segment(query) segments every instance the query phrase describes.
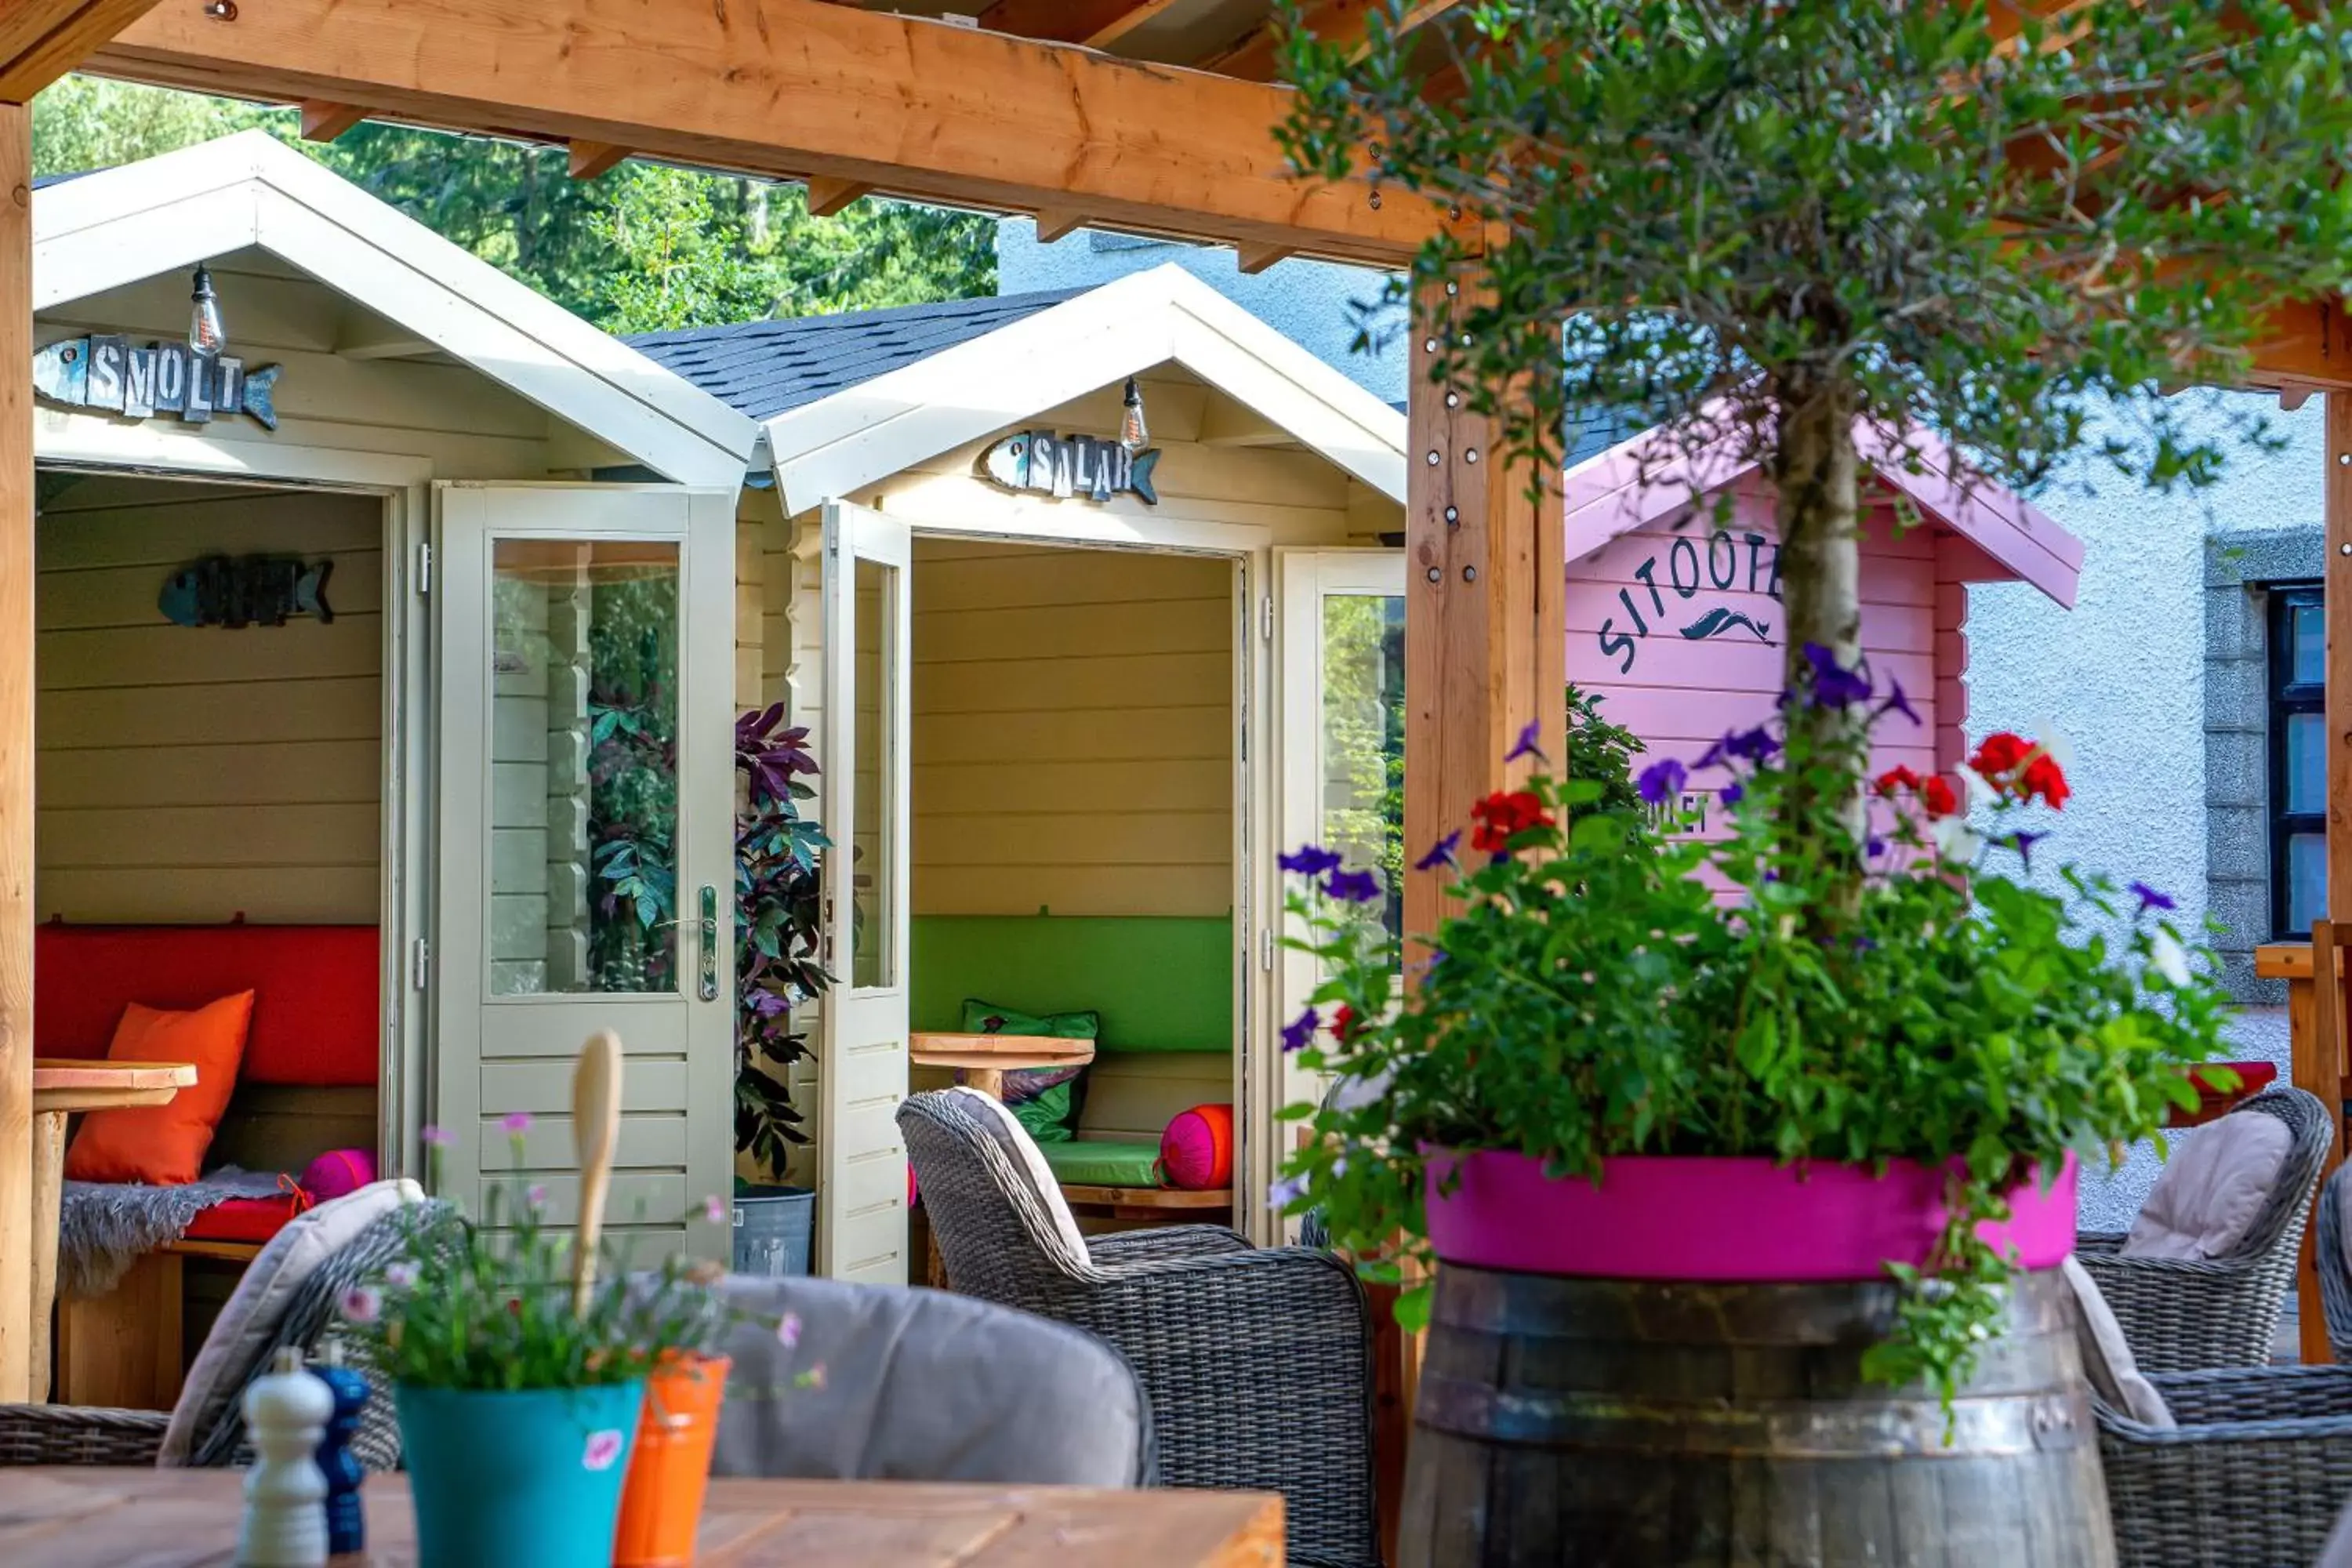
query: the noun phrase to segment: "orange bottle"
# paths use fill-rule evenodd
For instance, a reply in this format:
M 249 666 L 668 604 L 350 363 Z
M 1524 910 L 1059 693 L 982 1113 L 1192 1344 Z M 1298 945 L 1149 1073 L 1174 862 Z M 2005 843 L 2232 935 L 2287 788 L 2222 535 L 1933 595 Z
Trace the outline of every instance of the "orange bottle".
M 622 1499 L 614 1547 L 614 1568 L 684 1568 L 695 1558 L 698 1531 L 730 1361 L 720 1355 L 683 1355 L 666 1362 L 649 1377 L 639 1426 Z

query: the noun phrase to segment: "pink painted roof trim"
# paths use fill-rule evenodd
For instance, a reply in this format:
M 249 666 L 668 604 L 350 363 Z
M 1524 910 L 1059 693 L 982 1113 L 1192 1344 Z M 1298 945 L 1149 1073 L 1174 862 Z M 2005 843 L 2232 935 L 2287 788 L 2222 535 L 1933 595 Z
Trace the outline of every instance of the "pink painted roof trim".
M 2077 599 L 2083 545 L 2051 517 L 2012 491 L 1980 479 L 1970 486 L 1957 477 L 1962 466 L 1948 445 L 1927 436 L 1917 437 L 1909 464 L 1878 432 L 1857 426 L 1860 453 L 1876 479 L 1908 498 L 1922 513 L 1977 544 L 2011 579 L 2027 581 L 2069 609 Z M 1655 463 L 1649 484 L 1642 483 L 1643 459 L 1654 432 L 1643 432 L 1570 469 L 1563 477 L 1567 559 L 1580 560 L 1620 535 L 1685 510 L 1695 488 L 1702 493 L 1717 492 L 1754 471 L 1757 463 L 1737 458 L 1727 445 Z

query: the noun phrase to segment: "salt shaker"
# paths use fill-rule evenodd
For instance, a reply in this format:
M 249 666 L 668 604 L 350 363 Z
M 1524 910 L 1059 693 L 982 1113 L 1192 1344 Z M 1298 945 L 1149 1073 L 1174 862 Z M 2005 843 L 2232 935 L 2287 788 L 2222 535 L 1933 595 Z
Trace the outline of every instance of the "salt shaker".
M 328 1340 L 321 1364 L 314 1373 L 329 1386 L 334 1406 L 315 1458 L 327 1484 L 324 1504 L 330 1555 L 357 1554 L 364 1550 L 364 1519 L 359 1489 L 365 1479 L 365 1468 L 350 1447 L 358 1432 L 362 1412 L 373 1392 L 364 1377 L 344 1364 L 344 1346 L 339 1336 Z
M 327 1384 L 303 1368 L 299 1352 L 290 1347 L 278 1350 L 271 1372 L 249 1384 L 241 1401 L 247 1431 L 257 1456 L 246 1476 L 244 1510 L 236 1559 L 238 1568 L 323 1568 L 329 1556 L 325 1499 L 328 1484 L 314 1458 L 336 1401 Z

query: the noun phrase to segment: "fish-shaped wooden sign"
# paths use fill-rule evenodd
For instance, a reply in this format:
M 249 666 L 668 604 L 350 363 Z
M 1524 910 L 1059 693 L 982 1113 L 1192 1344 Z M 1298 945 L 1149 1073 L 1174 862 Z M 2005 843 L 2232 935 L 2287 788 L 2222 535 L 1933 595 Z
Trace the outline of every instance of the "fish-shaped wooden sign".
M 168 621 L 179 626 L 239 627 L 253 625 L 283 626 L 291 616 L 313 615 L 323 624 L 331 624 L 335 616 L 325 595 L 333 563 L 331 558 L 309 563 L 298 556 L 251 554 L 235 557 L 215 553 L 187 564 L 167 578 L 159 595 L 158 608 Z
M 272 394 L 283 367 L 275 364 L 248 370 L 238 357 L 194 353 L 184 342 L 160 342 L 134 348 L 122 336 L 103 334 L 53 342 L 37 352 L 33 363 L 35 391 L 56 403 L 103 410 L 142 419 L 162 413 L 174 414 L 188 423 L 206 423 L 216 416 L 245 414 L 273 432 L 278 426 Z
M 1159 505 L 1152 475 L 1162 452 L 1156 448 L 1132 454 L 1118 441 L 1084 436 L 1056 436 L 1048 431 L 1031 431 L 1001 439 L 986 452 L 982 463 L 989 478 L 1008 489 L 1048 493 L 1061 500 L 1081 495 L 1105 502 L 1119 492 L 1134 492 L 1146 505 Z

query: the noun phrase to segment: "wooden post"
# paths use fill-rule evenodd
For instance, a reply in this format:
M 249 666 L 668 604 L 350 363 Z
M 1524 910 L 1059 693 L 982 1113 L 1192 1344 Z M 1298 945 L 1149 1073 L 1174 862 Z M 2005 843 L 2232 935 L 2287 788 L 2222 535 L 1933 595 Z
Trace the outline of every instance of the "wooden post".
M 0 103 L 0 1402 L 23 1401 L 30 1389 L 32 1252 L 33 626 L 33 455 L 30 370 L 32 352 L 30 110 L 23 104 Z
M 1431 384 L 1433 335 L 1449 330 L 1447 308 L 1462 298 L 1439 287 L 1423 295 L 1414 325 L 1408 380 L 1408 451 L 1404 928 L 1409 936 L 1428 933 L 1440 917 L 1445 872 L 1411 869 L 1432 843 L 1459 827 L 1468 838 L 1469 808 L 1479 797 L 1522 781 L 1539 765 L 1533 756 L 1505 762 L 1523 727 L 1534 722 L 1541 752 L 1556 763 L 1565 756 L 1565 533 L 1558 474 L 1548 474 L 1539 496 L 1531 494 L 1528 464 L 1504 461 L 1493 421 L 1470 413 L 1465 398 Z M 1419 1337 L 1391 1332 L 1377 1341 L 1379 1510 L 1388 1561 L 1393 1561 L 1420 1352 Z

